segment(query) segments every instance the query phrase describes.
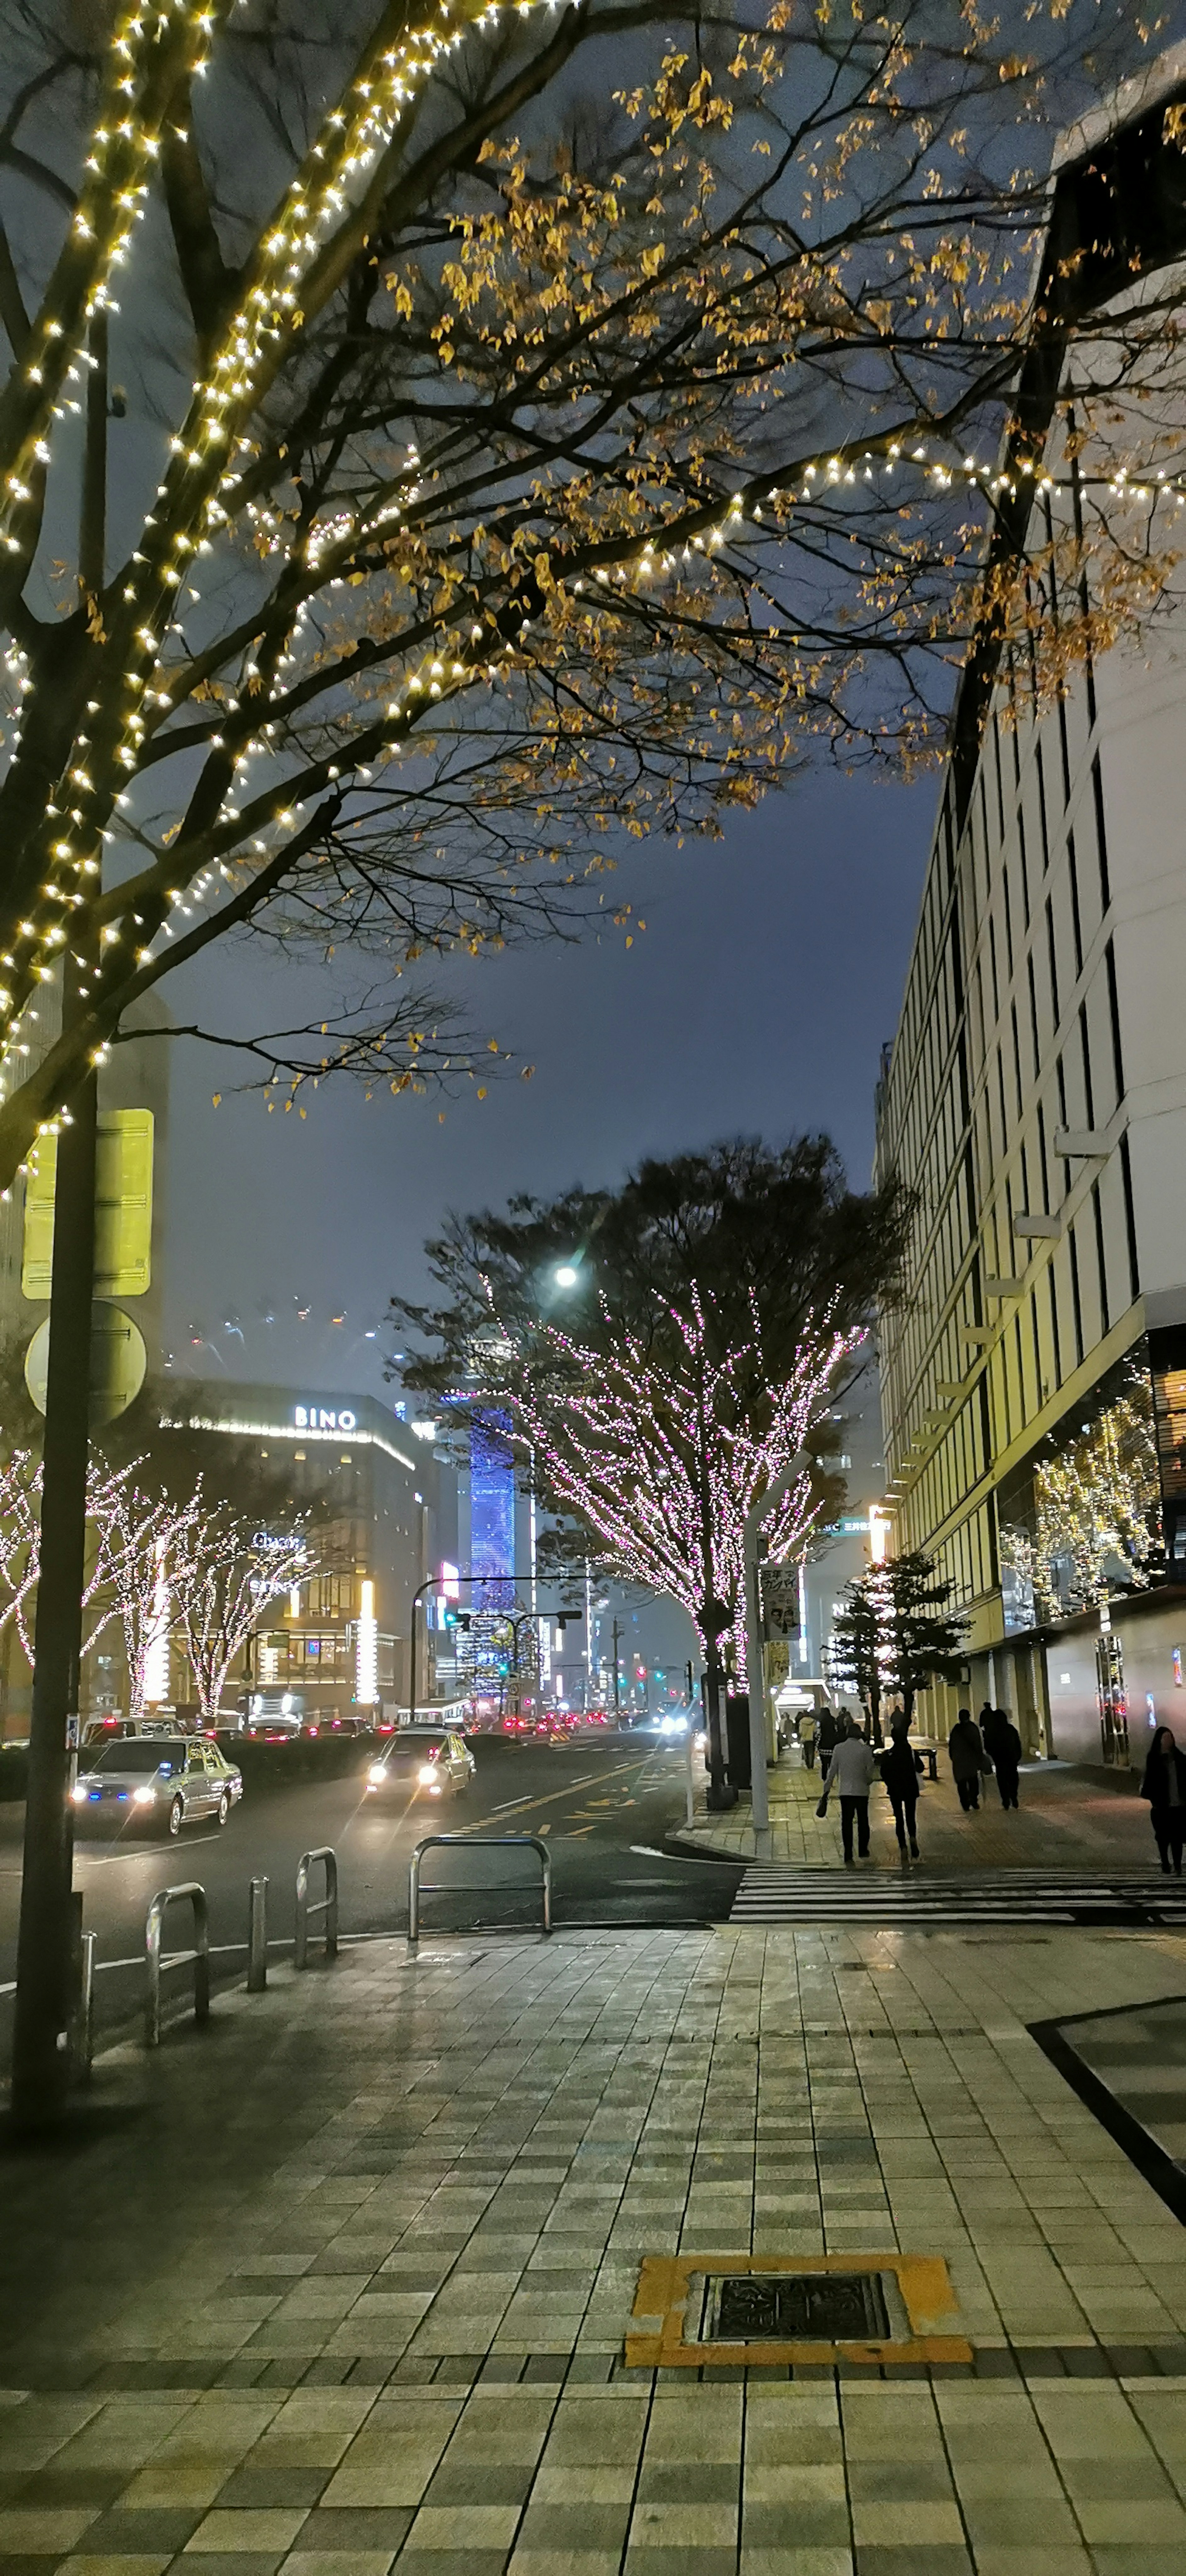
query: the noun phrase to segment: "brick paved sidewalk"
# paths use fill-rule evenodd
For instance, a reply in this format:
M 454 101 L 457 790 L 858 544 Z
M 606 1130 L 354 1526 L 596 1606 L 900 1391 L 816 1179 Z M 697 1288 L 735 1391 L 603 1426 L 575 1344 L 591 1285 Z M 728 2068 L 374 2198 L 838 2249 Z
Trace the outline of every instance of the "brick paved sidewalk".
M 151 2060 L 130 2044 L 99 2061 L 95 2134 L 44 2158 L 7 2152 L 0 2275 L 0 2576 L 504 2576 L 1045 2576 L 1181 2576 L 1186 2563 L 1186 2235 L 1026 2033 L 1027 2021 L 1182 1992 L 1186 1959 L 1173 1936 L 780 1934 L 722 1929 L 426 1944 L 359 1944 L 323 1973 L 278 1975 L 263 1998 L 221 1997 L 207 2031 L 178 2034 Z M 974 2363 L 941 2370 L 630 2371 L 622 2345 L 643 2254 L 874 2255 L 896 2249 L 946 2257 Z
M 922 1778 L 917 1819 L 923 1865 L 939 1872 L 1020 1868 L 1148 1872 L 1159 1867 L 1146 1804 L 1135 1794 L 1130 1774 L 1109 1775 L 1054 1763 L 1026 1764 L 1021 1773 L 1019 1810 L 1003 1811 L 994 1779 L 984 1781 L 980 1811 L 965 1816 L 959 1804 L 945 1751 L 939 1749 L 937 1783 Z M 695 1824 L 676 1829 L 679 1840 L 727 1857 L 790 1866 L 843 1866 L 838 1801 L 833 1797 L 822 1821 L 815 1812 L 822 1786 L 819 1769 L 807 1770 L 797 1750 L 783 1754 L 768 1778 L 771 1826 L 760 1834 L 752 1826 L 748 1796 L 720 1815 L 706 1812 L 703 1783 L 697 1783 Z M 872 1864 L 897 1868 L 899 1857 L 888 1795 L 876 1784 L 870 1798 Z

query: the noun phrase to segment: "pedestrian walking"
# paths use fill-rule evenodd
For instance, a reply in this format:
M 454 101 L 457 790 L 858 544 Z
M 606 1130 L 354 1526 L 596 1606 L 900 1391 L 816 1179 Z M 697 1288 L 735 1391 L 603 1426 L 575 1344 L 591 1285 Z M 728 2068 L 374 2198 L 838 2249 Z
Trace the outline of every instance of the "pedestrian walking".
M 1172 1859 L 1175 1874 L 1182 1875 L 1184 1840 L 1186 1836 L 1186 1759 L 1167 1725 L 1156 1729 L 1147 1761 L 1140 1795 L 1150 1802 L 1152 1827 L 1160 1855 L 1162 1871 L 1169 1874 Z
M 908 1841 L 910 1858 L 919 1859 L 919 1851 L 916 1834 L 916 1811 L 923 1757 L 909 1744 L 908 1720 L 900 1714 L 892 1722 L 890 1743 L 882 1755 L 880 1763 L 881 1775 L 892 1805 L 897 1839 L 902 1856 L 905 1861 Z
M 806 1768 L 814 1769 L 816 1748 L 817 1719 L 814 1707 L 801 1713 L 798 1723 L 798 1733 L 803 1762 Z
M 869 1791 L 878 1774 L 872 1750 L 859 1734 L 851 1734 L 835 1745 L 829 1760 L 819 1812 L 824 1810 L 829 1792 L 835 1787 L 840 1797 L 842 1839 L 845 1865 L 854 1866 L 853 1843 L 855 1826 L 859 1858 L 869 1856 Z
M 962 1808 L 966 1812 L 978 1810 L 982 1775 L 992 1767 L 985 1755 L 982 1736 L 969 1711 L 961 1708 L 948 1739 L 948 1749 L 953 1773 Z
M 1018 1809 L 1019 1768 L 1022 1755 L 1021 1736 L 1004 1709 L 992 1710 L 993 1726 L 991 1734 L 983 1737 L 995 1772 L 1002 1808 Z
M 818 1712 L 817 1740 L 821 1763 L 825 1767 L 838 1739 L 836 1715 L 830 1705 L 825 1703 Z

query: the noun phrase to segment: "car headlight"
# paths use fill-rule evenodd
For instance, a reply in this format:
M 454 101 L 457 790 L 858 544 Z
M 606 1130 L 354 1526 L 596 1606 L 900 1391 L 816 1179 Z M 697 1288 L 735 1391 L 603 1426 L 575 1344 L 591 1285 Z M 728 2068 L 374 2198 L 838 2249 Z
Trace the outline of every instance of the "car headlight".
M 86 1803 L 89 1793 L 88 1787 L 84 1779 L 80 1779 L 75 1782 L 71 1792 L 73 1803 Z
M 383 1763 L 377 1762 L 370 1767 L 368 1777 L 371 1785 L 380 1785 L 385 1782 L 387 1776 L 386 1767 Z
M 437 1773 L 435 1765 L 425 1763 L 419 1770 L 418 1778 L 421 1785 L 430 1786 L 437 1785 Z
M 154 1802 L 155 1790 L 152 1785 L 143 1785 L 136 1788 L 133 1793 L 134 1803 L 145 1805 Z

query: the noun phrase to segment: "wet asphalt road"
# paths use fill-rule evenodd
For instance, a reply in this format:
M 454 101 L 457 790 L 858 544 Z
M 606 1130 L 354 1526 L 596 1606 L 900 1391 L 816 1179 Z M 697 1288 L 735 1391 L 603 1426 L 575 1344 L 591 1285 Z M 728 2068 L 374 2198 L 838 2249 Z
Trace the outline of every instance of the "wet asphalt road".
M 540 1921 L 540 1873 L 534 1854 L 474 1848 L 492 1835 L 538 1835 L 552 1853 L 555 1924 L 693 1924 L 727 1917 L 738 1875 L 737 1867 L 663 1851 L 663 1838 L 684 1819 L 686 1766 L 685 1748 L 635 1733 L 570 1744 L 562 1750 L 476 1739 L 477 1778 L 470 1792 L 452 1800 L 366 1796 L 367 1756 L 348 1777 L 248 1790 L 223 1831 L 199 1823 L 176 1840 L 85 1830 L 76 1844 L 75 1884 L 84 1894 L 84 1923 L 98 1935 L 97 2022 L 110 2029 L 136 2010 L 143 1992 L 144 1919 L 151 1897 L 163 1886 L 198 1879 L 207 1890 L 215 1973 L 241 1973 L 245 1955 L 249 1881 L 268 1877 L 268 1935 L 282 1957 L 293 1936 L 297 1859 L 308 1848 L 328 1844 L 338 1853 L 342 1933 L 362 1936 L 406 1928 L 409 1860 L 416 1841 L 432 1831 L 461 1835 L 459 1847 L 425 1855 L 421 1931 L 493 1929 Z M 23 1810 L 0 1806 L 0 1989 L 14 1977 Z M 177 1908 L 169 1938 L 178 1947 L 189 1942 L 188 1909 Z M 0 1991 L 0 2047 L 6 2055 L 12 1993 Z

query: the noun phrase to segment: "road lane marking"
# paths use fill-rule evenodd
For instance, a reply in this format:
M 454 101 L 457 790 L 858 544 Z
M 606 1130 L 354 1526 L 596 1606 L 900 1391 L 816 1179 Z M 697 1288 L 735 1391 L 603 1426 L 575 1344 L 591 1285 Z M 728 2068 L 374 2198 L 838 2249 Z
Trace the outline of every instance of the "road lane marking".
M 569 1799 L 582 1783 L 573 1780 L 562 1789 L 536 1797 L 530 1796 L 487 1811 L 487 1815 L 457 1829 L 458 1837 L 479 1832 L 492 1816 L 517 1812 Z M 637 1762 L 620 1765 L 624 1771 L 637 1767 Z M 594 1778 L 607 1775 L 587 1775 Z

